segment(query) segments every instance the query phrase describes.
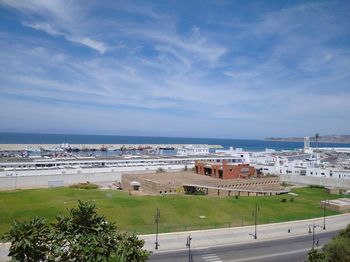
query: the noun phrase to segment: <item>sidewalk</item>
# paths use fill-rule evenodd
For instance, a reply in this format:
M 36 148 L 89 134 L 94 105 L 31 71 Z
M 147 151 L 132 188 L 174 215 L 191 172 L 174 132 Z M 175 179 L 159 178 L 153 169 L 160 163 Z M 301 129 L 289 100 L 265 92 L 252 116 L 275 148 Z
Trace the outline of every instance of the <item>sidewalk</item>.
M 286 222 L 260 225 L 257 226 L 257 233 L 258 239 L 255 240 L 251 234 L 254 234 L 254 226 L 248 226 L 231 228 L 207 230 L 169 233 L 163 233 L 158 235 L 158 240 L 160 245 L 158 250 L 155 250 L 155 234 L 147 235 L 139 235 L 140 238 L 145 240 L 145 247 L 146 249 L 155 253 L 177 250 L 185 250 L 186 238 L 191 234 L 192 239 L 191 248 L 204 248 L 209 247 L 230 245 L 235 244 L 250 243 L 267 240 L 289 238 L 304 235 L 311 235 L 309 232 L 309 225 L 312 229 L 313 222 L 318 225 L 315 229 L 315 235 L 323 231 L 323 217 L 312 219 Z M 326 231 L 333 231 L 345 228 L 350 222 L 350 213 L 344 214 L 326 217 Z M 9 261 L 7 256 L 10 243 L 0 243 L 0 262 Z M 290 229 L 290 233 L 288 233 L 288 229 Z
M 318 225 L 315 229 L 315 235 L 320 232 L 324 232 L 323 227 L 323 217 L 312 219 L 286 222 L 260 225 L 257 226 L 257 240 L 252 236 L 255 230 L 254 226 L 249 226 L 221 229 L 168 233 L 158 234 L 159 249 L 155 251 L 155 234 L 149 235 L 140 235 L 139 237 L 145 240 L 145 248 L 155 253 L 177 250 L 186 250 L 186 238 L 191 234 L 192 239 L 191 244 L 191 248 L 204 248 L 209 247 L 230 245 L 234 244 L 251 243 L 258 241 L 287 238 L 305 235 L 309 235 L 309 225 L 312 231 L 313 222 Z M 343 215 L 338 215 L 326 217 L 326 231 L 333 231 L 345 228 L 350 222 L 350 214 L 341 214 Z M 290 233 L 288 233 L 288 229 L 290 229 Z

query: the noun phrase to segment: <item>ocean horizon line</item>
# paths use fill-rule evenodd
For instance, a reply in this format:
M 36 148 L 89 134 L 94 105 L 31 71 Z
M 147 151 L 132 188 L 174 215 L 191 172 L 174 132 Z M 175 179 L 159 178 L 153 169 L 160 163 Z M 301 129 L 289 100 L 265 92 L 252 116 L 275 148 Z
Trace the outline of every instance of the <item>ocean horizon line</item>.
M 264 141 L 270 141 L 266 138 L 243 138 L 213 137 L 203 137 L 181 136 L 167 136 L 159 135 L 161 136 L 151 135 L 134 135 L 112 134 L 95 134 L 89 133 L 85 134 L 81 133 L 58 133 L 36 132 L 16 132 L 0 131 L 0 136 L 3 134 L 25 135 L 47 135 L 54 136 L 52 135 L 69 136 L 95 136 L 108 137 L 112 136 L 117 137 L 130 137 L 151 138 L 161 138 L 182 139 L 202 139 L 223 140 L 245 140 Z
M 37 133 L 26 133 L 4 132 L 0 132 L 0 145 L 15 144 L 43 144 L 56 144 L 56 145 L 65 143 L 70 144 L 81 144 L 90 145 L 94 144 L 109 145 L 115 144 L 124 145 L 150 145 L 154 144 L 161 145 L 203 145 L 222 146 L 223 149 L 236 148 L 242 148 L 243 150 L 262 151 L 266 149 L 283 150 L 289 150 L 302 149 L 305 144 L 301 141 L 281 141 L 257 139 L 204 138 L 178 137 L 135 136 L 113 135 L 69 134 Z M 311 141 L 311 146 L 315 147 L 319 146 L 324 147 L 350 147 L 350 143 L 332 143 L 320 142 L 317 144 Z

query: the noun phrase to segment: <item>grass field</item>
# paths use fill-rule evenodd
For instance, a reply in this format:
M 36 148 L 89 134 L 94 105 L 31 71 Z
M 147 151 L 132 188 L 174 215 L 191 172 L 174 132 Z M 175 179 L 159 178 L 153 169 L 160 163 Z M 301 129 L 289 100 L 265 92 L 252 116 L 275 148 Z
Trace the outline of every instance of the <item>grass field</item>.
M 51 223 L 59 213 L 66 213 L 69 208 L 76 206 L 78 200 L 94 201 L 98 208 L 98 212 L 106 216 L 108 220 L 116 222 L 120 229 L 132 231 L 139 233 L 153 233 L 155 228 L 154 223 L 154 217 L 157 206 L 161 211 L 160 232 L 178 231 L 209 228 L 247 225 L 253 223 L 252 215 L 256 202 L 261 206 L 258 218 L 258 223 L 268 223 L 310 218 L 323 216 L 323 211 L 320 207 L 320 201 L 324 199 L 333 199 L 341 196 L 328 195 L 324 189 L 316 188 L 301 188 L 292 190 L 299 196 L 294 196 L 294 201 L 290 200 L 292 196 L 288 195 L 261 197 L 241 197 L 237 199 L 230 197 L 223 198 L 204 196 L 179 196 L 175 195 L 159 196 L 130 196 L 126 193 L 118 191 L 88 190 L 72 188 L 52 188 L 48 189 L 37 189 L 0 192 L 0 235 L 4 234 L 9 228 L 11 223 L 14 219 L 21 220 L 27 220 L 35 216 L 45 217 Z M 334 212 L 327 211 L 327 215 L 337 214 Z M 287 202 L 282 202 L 281 198 L 286 198 Z

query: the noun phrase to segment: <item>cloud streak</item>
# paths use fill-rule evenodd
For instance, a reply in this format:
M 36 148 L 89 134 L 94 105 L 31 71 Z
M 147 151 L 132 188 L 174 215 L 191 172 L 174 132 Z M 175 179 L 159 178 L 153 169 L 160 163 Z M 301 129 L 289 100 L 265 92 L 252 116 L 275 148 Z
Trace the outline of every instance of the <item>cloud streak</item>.
M 0 97 L 3 109 L 10 111 L 12 119 L 4 116 L 6 129 L 20 129 L 21 110 L 5 102 L 10 100 L 22 102 L 34 112 L 43 111 L 44 120 L 53 111 L 58 123 L 46 119 L 43 124 L 31 117 L 38 127 L 47 125 L 57 130 L 62 126 L 69 126 L 76 132 L 86 130 L 90 132 L 129 132 L 136 134 L 138 129 L 136 123 L 142 122 L 142 127 L 148 135 L 154 134 L 190 136 L 258 138 L 275 135 L 306 135 L 317 131 L 321 133 L 347 133 L 350 129 L 349 83 L 350 79 L 350 49 L 347 44 L 350 38 L 349 32 L 342 19 L 346 19 L 341 10 L 329 11 L 334 7 L 332 3 L 292 4 L 282 7 L 266 6 L 263 13 L 260 9 L 245 11 L 244 18 L 227 1 L 225 9 L 219 5 L 211 5 L 199 8 L 193 5 L 195 12 L 189 14 L 179 5 L 167 6 L 157 3 L 143 3 L 142 7 L 122 3 L 102 5 L 91 1 L 86 7 L 80 1 L 14 1 L 0 0 L 0 8 L 14 16 L 18 26 L 11 30 L 1 27 L 0 51 Z M 57 116 L 61 110 L 62 115 L 70 114 L 67 121 Z M 85 111 L 90 113 L 89 122 L 82 118 Z M 206 20 L 208 10 L 215 19 Z M 113 120 L 101 123 L 106 118 Z M 103 130 L 95 126 L 104 126 Z
M 107 45 L 103 42 L 97 40 L 85 35 L 87 30 L 84 25 L 80 20 L 79 17 L 84 17 L 87 11 L 80 7 L 79 6 L 83 3 L 74 3 L 71 1 L 60 1 L 56 0 L 50 1 L 35 0 L 25 1 L 14 1 L 0 0 L 4 5 L 14 9 L 23 14 L 28 19 L 23 21 L 23 25 L 46 33 L 52 36 L 57 37 L 57 36 L 62 37 L 68 41 L 88 47 L 97 51 L 101 54 L 104 54 L 108 49 Z

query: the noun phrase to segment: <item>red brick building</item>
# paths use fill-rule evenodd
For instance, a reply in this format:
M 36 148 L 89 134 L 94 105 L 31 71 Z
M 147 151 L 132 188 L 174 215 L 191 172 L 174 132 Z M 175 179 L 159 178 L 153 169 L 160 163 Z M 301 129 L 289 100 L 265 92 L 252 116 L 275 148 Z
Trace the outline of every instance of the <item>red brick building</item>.
M 197 161 L 195 163 L 195 169 L 197 174 L 210 176 L 214 178 L 225 179 L 248 179 L 256 175 L 256 171 L 254 167 L 253 167 L 248 164 L 231 164 L 224 160 L 222 163 L 211 162 Z

